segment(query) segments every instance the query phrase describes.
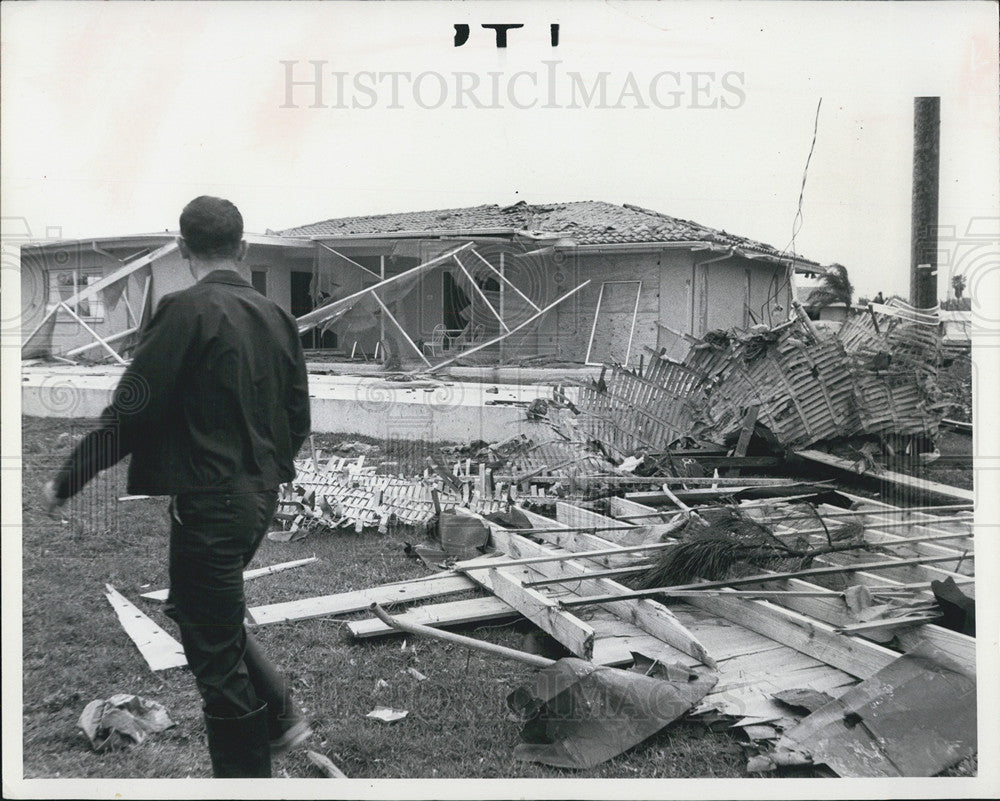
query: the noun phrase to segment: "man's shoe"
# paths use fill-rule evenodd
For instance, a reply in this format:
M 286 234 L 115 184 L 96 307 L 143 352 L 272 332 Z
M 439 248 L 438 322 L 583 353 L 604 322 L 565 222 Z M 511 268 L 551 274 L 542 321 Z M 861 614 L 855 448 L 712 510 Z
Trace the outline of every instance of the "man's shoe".
M 290 751 L 302 745 L 313 733 L 307 722 L 303 719 L 298 719 L 278 737 L 270 740 L 270 748 L 272 756 L 281 756 Z

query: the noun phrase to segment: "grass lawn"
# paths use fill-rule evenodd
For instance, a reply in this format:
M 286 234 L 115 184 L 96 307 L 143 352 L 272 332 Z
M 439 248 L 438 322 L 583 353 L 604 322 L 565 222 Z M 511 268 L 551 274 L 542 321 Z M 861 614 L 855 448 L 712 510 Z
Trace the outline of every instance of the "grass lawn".
M 104 583 L 112 584 L 175 637 L 177 630 L 158 605 L 138 598 L 140 592 L 167 586 L 166 498 L 117 503 L 125 491 L 124 463 L 93 481 L 74 502 L 72 523 L 50 521 L 37 504 L 42 485 L 70 451 L 73 435 L 89 427 L 87 421 L 27 418 L 23 426 L 23 693 L 24 777 L 208 777 L 210 770 L 198 695 L 187 669 L 151 672 L 103 596 Z M 531 674 L 531 668 L 437 641 L 394 638 L 353 642 L 337 619 L 316 619 L 257 628 L 263 646 L 289 674 L 316 733 L 309 746 L 328 755 L 348 776 L 370 778 L 591 777 L 624 778 L 747 776 L 743 751 L 734 738 L 689 722 L 678 722 L 619 757 L 589 771 L 567 771 L 512 760 L 520 726 L 507 715 L 505 696 Z M 246 583 L 248 603 L 253 605 L 357 589 L 426 574 L 426 568 L 403 555 L 404 531 L 393 533 L 315 535 L 293 543 L 264 542 L 251 568 L 316 555 L 319 562 Z M 178 725 L 143 742 L 108 754 L 94 754 L 76 721 L 87 702 L 122 692 L 135 693 L 163 704 Z M 533 625 L 524 622 L 462 629 L 463 633 L 517 648 Z M 308 777 L 317 775 L 301 751 L 274 763 L 275 776 Z M 397 443 L 388 455 L 404 469 L 422 464 L 424 446 Z M 366 713 L 378 705 L 409 710 L 408 718 L 391 725 L 364 718 Z M 405 671 L 411 665 L 429 678 L 420 683 Z M 335 441 L 318 436 L 320 446 Z

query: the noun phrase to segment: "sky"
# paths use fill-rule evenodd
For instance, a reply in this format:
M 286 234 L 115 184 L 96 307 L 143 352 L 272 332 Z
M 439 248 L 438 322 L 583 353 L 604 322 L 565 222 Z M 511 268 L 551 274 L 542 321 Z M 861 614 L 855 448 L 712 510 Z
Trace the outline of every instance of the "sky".
M 991 3 L 647 3 L 643 2 L 293 3 L 3 3 L 2 11 L 2 201 L 6 236 L 83 238 L 174 229 L 183 203 L 201 193 L 233 198 L 251 231 L 276 230 L 332 217 L 499 203 L 598 200 L 639 205 L 786 248 L 823 264 L 844 263 L 859 294 L 908 293 L 913 97 L 941 96 L 941 297 L 979 232 L 997 231 L 999 216 L 996 7 Z M 519 23 L 502 49 L 486 24 Z M 998 290 L 996 270 L 975 283 L 980 295 Z M 818 125 L 802 196 L 801 218 L 795 221 L 819 103 Z M 467 43 L 454 46 L 455 23 L 471 26 Z M 558 46 L 549 38 L 552 23 L 560 25 Z M 456 83 L 479 86 L 461 95 Z

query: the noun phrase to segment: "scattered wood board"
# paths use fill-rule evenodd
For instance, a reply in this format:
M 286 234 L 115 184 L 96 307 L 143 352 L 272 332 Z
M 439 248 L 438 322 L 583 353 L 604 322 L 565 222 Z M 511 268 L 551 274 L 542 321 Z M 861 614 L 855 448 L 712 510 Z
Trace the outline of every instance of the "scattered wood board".
M 405 612 L 394 614 L 396 618 L 405 622 L 439 627 L 497 620 L 520 616 L 519 612 L 496 596 L 484 597 L 429 604 L 413 608 Z M 369 638 L 399 633 L 376 617 L 371 617 L 363 620 L 351 621 L 347 624 L 348 631 L 356 638 Z
M 374 601 L 384 605 L 433 597 L 474 589 L 477 585 L 474 581 L 462 575 L 447 574 L 434 578 L 394 583 L 366 589 L 254 607 L 247 609 L 251 622 L 262 625 L 366 610 Z
M 638 603 L 628 600 L 608 605 L 608 611 L 620 619 L 623 624 L 633 625 L 657 637 L 674 648 L 708 665 L 714 665 L 714 661 L 695 636 L 681 625 L 667 608 L 657 602 L 645 599 Z M 551 528 L 552 521 L 522 508 L 522 513 L 535 525 L 544 527 L 539 536 L 548 541 L 549 545 L 540 545 L 525 537 L 506 531 L 500 526 L 488 523 L 495 546 L 509 555 L 524 557 L 546 556 L 559 553 L 551 547 L 554 543 L 568 551 L 589 550 L 589 546 L 574 539 L 558 540 L 558 532 Z M 578 576 L 587 573 L 594 567 L 604 565 L 598 560 L 580 558 L 555 562 L 537 563 L 529 566 L 539 577 Z M 574 584 L 574 592 L 626 592 L 627 588 L 606 578 Z M 588 511 L 588 520 L 599 525 L 617 522 Z M 563 508 L 563 516 L 569 514 L 569 508 Z
M 805 460 L 850 473 L 855 476 L 863 475 L 869 478 L 920 491 L 937 496 L 941 496 L 970 503 L 975 501 L 974 491 L 960 488 L 887 470 L 883 470 L 877 473 L 860 473 L 853 462 L 815 449 L 795 450 L 795 455 Z
M 187 665 L 182 645 L 117 591 L 112 585 L 106 584 L 106 597 L 117 615 L 125 632 L 135 644 L 151 669 L 157 671 Z
M 975 639 L 932 623 L 926 623 L 918 627 L 897 633 L 897 638 L 905 648 L 914 645 L 923 640 L 927 640 L 969 668 L 975 670 Z M 771 598 L 771 602 L 835 628 L 857 622 L 851 617 L 842 596 L 830 597 L 793 597 Z M 839 588 L 843 581 L 842 575 L 827 580 L 819 577 L 813 581 L 792 578 L 779 582 L 771 582 L 766 586 L 772 589 L 803 590 L 807 591 L 825 588 Z M 892 580 L 883 572 L 856 571 L 850 574 L 852 583 L 873 587 L 899 585 L 903 582 Z M 647 507 L 634 501 L 617 499 L 611 506 L 616 513 L 622 511 L 628 514 L 640 514 L 656 511 L 651 507 Z M 838 564 L 832 554 L 814 559 L 815 566 L 832 566 Z M 876 503 L 886 512 L 898 512 L 896 507 L 853 496 L 855 500 Z M 839 511 L 831 507 L 819 507 L 828 511 Z M 926 594 L 930 597 L 928 576 Z M 910 513 L 920 517 L 928 517 L 917 513 Z M 918 526 L 922 521 L 913 523 Z
M 557 603 L 539 591 L 523 587 L 512 568 L 487 568 L 467 571 L 468 576 L 507 603 L 561 643 L 577 657 L 590 660 L 593 656 L 595 634 L 590 626 L 573 614 L 559 608 Z
M 316 556 L 311 557 L 244 571 L 243 576 L 244 581 L 250 580 L 275 573 L 312 563 L 319 560 Z M 159 602 L 165 602 L 169 595 L 169 588 L 158 590 L 140 594 L 140 597 Z

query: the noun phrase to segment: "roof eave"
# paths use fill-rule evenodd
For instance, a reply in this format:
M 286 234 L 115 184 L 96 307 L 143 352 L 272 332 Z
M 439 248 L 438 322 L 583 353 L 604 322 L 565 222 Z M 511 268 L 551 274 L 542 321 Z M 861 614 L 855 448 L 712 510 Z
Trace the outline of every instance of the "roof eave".
M 179 233 L 175 231 L 165 231 L 165 232 L 98 237 L 90 237 L 71 239 L 58 238 L 28 241 L 21 244 L 21 249 L 40 250 L 81 246 L 88 248 L 93 245 L 104 248 L 113 247 L 117 245 L 134 247 L 161 244 L 177 239 Z M 310 247 L 310 242 L 307 238 L 266 234 L 244 233 L 244 239 L 250 245 L 282 247 Z
M 696 252 L 705 250 L 718 253 L 732 253 L 732 255 L 754 260 L 762 260 L 787 266 L 791 262 L 798 271 L 802 268 L 822 270 L 818 264 L 807 259 L 790 255 L 772 254 L 757 252 L 736 246 L 695 240 L 691 241 L 582 244 L 556 249 L 573 249 L 579 252 L 589 252 L 640 251 L 646 252 L 669 249 L 678 249 Z
M 429 239 L 451 237 L 464 237 L 473 238 L 481 236 L 513 236 L 521 232 L 511 228 L 484 228 L 482 229 L 464 229 L 416 230 L 385 232 L 353 233 L 285 234 L 279 235 L 290 237 L 295 236 L 313 241 L 383 239 Z

